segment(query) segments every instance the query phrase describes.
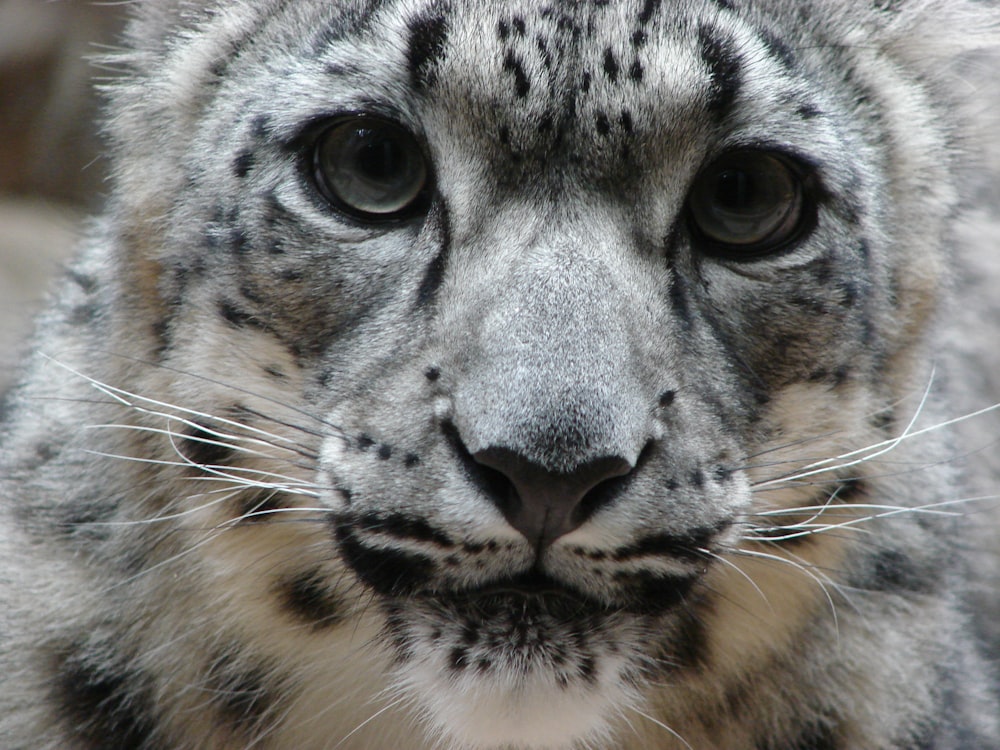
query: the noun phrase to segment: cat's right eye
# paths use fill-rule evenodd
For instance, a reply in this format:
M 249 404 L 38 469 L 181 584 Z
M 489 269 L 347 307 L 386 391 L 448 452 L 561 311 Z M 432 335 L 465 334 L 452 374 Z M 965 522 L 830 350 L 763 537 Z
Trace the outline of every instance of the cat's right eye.
M 400 219 L 414 215 L 426 207 L 429 190 L 430 170 L 422 149 L 413 134 L 400 125 L 385 119 L 368 115 L 356 115 L 338 120 L 319 135 L 313 149 L 313 176 L 318 189 L 333 206 L 357 219 L 372 221 Z
M 706 253 L 735 260 L 750 260 L 784 249 L 801 237 L 808 230 L 815 213 L 807 187 L 807 179 L 802 168 L 783 155 L 769 151 L 748 149 L 728 153 L 706 166 L 695 179 L 688 198 L 689 224 L 697 242 Z

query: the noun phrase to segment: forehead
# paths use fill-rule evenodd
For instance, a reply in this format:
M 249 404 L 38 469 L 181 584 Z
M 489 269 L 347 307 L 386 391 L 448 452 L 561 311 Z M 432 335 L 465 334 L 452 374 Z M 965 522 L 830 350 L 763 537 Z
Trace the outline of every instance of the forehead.
M 654 126 L 701 118 L 718 121 L 732 115 L 740 103 L 757 102 L 778 84 L 790 85 L 793 54 L 770 28 L 764 28 L 727 0 L 601 0 L 545 3 L 537 0 L 472 0 L 445 2 L 408 0 L 400 3 L 378 4 L 365 13 L 347 14 L 355 22 L 344 25 L 326 52 L 346 70 L 354 70 L 387 99 L 425 110 L 445 110 L 449 116 L 491 124 L 500 136 L 532 141 L 528 134 L 576 128 L 600 138 L 638 126 Z

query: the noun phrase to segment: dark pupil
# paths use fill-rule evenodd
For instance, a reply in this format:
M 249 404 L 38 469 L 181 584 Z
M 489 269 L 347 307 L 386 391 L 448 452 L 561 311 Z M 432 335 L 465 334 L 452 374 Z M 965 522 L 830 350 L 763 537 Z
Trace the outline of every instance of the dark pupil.
M 405 154 L 397 141 L 390 138 L 382 137 L 374 130 L 358 130 L 357 137 L 362 144 L 357 152 L 355 162 L 358 172 L 374 182 L 387 182 L 399 175 L 405 160 Z
M 754 181 L 746 171 L 730 169 L 722 172 L 718 175 L 715 192 L 715 202 L 718 207 L 728 212 L 739 213 L 752 208 L 755 190 Z

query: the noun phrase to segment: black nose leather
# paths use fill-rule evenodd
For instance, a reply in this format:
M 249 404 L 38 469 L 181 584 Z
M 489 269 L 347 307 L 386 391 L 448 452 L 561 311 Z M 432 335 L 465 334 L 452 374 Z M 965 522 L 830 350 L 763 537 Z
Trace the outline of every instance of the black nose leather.
M 552 472 L 524 458 L 511 449 L 490 447 L 472 454 L 475 461 L 500 473 L 509 484 L 505 493 L 500 489 L 494 499 L 509 523 L 537 547 L 542 548 L 579 527 L 600 504 L 596 489 L 608 480 L 626 475 L 634 468 L 631 463 L 621 457 L 603 457 L 588 461 L 567 473 Z

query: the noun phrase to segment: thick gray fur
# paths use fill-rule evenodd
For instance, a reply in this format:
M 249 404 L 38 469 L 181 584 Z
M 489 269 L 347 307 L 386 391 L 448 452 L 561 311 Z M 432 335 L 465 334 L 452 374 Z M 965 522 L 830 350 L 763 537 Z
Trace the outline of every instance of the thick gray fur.
M 147 0 L 137 3 L 108 94 L 107 136 L 115 173 L 110 198 L 38 325 L 33 354 L 3 405 L 0 457 L 0 746 L 8 750 L 297 748 L 431 750 L 998 750 L 1000 423 L 1000 224 L 996 221 L 999 6 L 972 0 L 370 0 Z M 687 216 L 687 194 L 700 169 L 726 151 L 779 150 L 808 174 L 809 219 L 788 247 L 747 260 L 708 253 Z M 359 114 L 393 120 L 415 135 L 433 172 L 425 207 L 394 222 L 369 222 L 332 205 L 316 185 L 310 150 L 329 124 Z

